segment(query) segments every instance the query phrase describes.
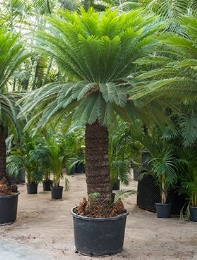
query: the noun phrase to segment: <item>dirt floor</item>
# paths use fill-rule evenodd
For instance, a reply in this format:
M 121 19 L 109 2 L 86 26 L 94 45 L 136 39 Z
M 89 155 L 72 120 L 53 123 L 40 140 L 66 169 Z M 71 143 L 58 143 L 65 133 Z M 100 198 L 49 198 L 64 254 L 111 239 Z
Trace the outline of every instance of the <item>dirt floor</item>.
M 95 257 L 84 256 L 75 252 L 72 217 L 70 213 L 70 209 L 79 203 L 79 202 L 86 194 L 85 174 L 77 174 L 68 177 L 70 184 L 70 190 L 67 192 L 64 191 L 62 200 L 51 200 L 51 196 L 50 192 L 42 192 L 42 184 L 39 184 L 38 190 L 38 194 L 30 195 L 26 194 L 26 188 L 25 184 L 19 184 L 18 187 L 20 192 L 18 204 L 18 213 L 16 222 L 11 225 L 4 226 L 0 226 L 0 236 L 3 240 L 16 243 L 20 245 L 24 245 L 36 251 L 38 250 L 45 253 L 50 259 L 58 260 L 63 259 L 78 260 L 95 259 L 118 260 L 123 259 L 146 260 L 146 259 L 153 260 L 167 260 L 180 259 L 189 260 L 193 259 L 197 260 L 197 222 L 181 222 L 178 216 L 167 219 L 158 219 L 154 213 L 143 210 L 137 207 L 136 202 L 136 195 L 132 195 L 124 200 L 125 207 L 129 212 L 127 219 L 123 251 L 115 256 Z M 137 189 L 137 181 L 132 180 L 128 188 Z M 120 189 L 126 189 L 122 185 Z M 64 180 L 62 180 L 62 185 L 64 184 Z

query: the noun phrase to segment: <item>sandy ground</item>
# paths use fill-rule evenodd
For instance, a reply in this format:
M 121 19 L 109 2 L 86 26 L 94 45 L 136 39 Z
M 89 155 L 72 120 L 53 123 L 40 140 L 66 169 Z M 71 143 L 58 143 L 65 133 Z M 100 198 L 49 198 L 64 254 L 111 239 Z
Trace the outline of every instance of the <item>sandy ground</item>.
M 127 259 L 144 260 L 148 259 L 151 260 L 167 260 L 180 259 L 189 260 L 193 259 L 197 260 L 197 223 L 191 222 L 182 223 L 177 215 L 169 219 L 158 219 L 154 213 L 143 210 L 137 207 L 136 202 L 136 195 L 132 195 L 128 198 L 124 199 L 125 208 L 129 211 L 129 215 L 127 219 L 123 251 L 115 256 L 95 257 L 84 256 L 75 252 L 72 217 L 70 213 L 70 209 L 79 203 L 82 197 L 86 196 L 85 174 L 76 174 L 73 176 L 69 176 L 70 186 L 70 190 L 67 192 L 64 191 L 62 200 L 51 200 L 50 192 L 42 192 L 42 184 L 39 184 L 38 190 L 38 194 L 30 195 L 26 194 L 26 187 L 23 183 L 18 186 L 20 192 L 18 204 L 18 213 L 16 222 L 11 225 L 4 226 L 0 226 L 0 236 L 3 240 L 25 246 L 35 251 L 45 253 L 48 259 L 61 260 L 59 259 L 82 260 L 100 259 L 113 260 Z M 137 189 L 137 181 L 132 180 L 128 188 Z M 123 190 L 126 187 L 120 186 Z M 65 182 L 62 179 L 62 184 Z M 37 260 L 42 260 L 42 256 L 41 258 Z

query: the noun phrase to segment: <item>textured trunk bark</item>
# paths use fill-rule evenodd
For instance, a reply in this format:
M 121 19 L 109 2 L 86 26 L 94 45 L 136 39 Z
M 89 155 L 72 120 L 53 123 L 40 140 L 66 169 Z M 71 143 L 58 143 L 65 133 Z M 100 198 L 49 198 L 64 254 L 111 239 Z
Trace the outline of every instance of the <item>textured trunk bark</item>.
M 104 209 L 109 206 L 111 201 L 112 191 L 110 181 L 110 174 L 108 158 L 108 132 L 107 128 L 99 125 L 98 121 L 94 122 L 96 123 L 86 125 L 85 139 L 86 151 L 86 175 L 87 191 L 88 195 L 93 193 L 97 193 L 100 195 L 93 196 L 93 203 Z M 91 204 L 91 199 L 90 202 Z
M 8 184 L 9 187 L 11 184 L 10 178 L 7 176 L 6 171 L 6 149 L 5 136 L 4 129 L 3 125 L 0 125 L 0 181 L 3 181 L 3 183 Z

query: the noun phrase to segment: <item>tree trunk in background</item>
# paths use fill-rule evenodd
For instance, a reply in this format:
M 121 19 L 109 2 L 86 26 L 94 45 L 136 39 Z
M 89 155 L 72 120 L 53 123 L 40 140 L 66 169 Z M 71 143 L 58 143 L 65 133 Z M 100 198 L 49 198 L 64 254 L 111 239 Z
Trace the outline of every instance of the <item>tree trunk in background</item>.
M 5 130 L 3 126 L 4 125 L 0 125 L 0 181 L 4 180 L 2 181 L 7 184 L 8 184 L 9 187 L 11 184 L 10 178 L 7 176 L 6 171 L 6 150 L 5 135 L 4 130 Z
M 88 195 L 94 193 L 98 193 L 100 194 L 95 196 L 93 202 L 95 207 L 95 202 L 98 207 L 102 210 L 106 210 L 106 206 L 108 208 L 111 201 L 112 191 L 110 181 L 110 174 L 108 158 L 108 132 L 107 128 L 99 125 L 98 121 L 94 122 L 96 123 L 86 125 L 85 139 L 86 153 L 86 173 L 87 191 Z M 91 204 L 91 199 L 90 202 Z

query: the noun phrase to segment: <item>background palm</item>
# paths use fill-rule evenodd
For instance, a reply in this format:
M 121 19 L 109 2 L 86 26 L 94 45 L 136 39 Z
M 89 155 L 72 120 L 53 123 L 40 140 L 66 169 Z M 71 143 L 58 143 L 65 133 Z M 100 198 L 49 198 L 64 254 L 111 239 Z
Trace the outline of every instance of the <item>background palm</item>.
M 5 140 L 6 136 L 5 131 L 8 127 L 16 132 L 17 128 L 16 120 L 17 112 L 15 105 L 16 100 L 17 96 L 7 90 L 6 84 L 20 65 L 29 55 L 24 53 L 24 50 L 21 43 L 19 41 L 19 36 L 6 31 L 2 26 L 0 29 L 0 65 L 1 63 L 0 72 L 0 181 L 6 182 L 10 187 L 10 181 L 6 174 L 6 149 Z
M 196 86 L 197 82 L 196 74 L 197 62 L 197 48 L 196 44 L 197 38 L 197 18 L 193 17 L 189 17 L 185 16 L 180 19 L 179 23 L 184 33 L 183 36 L 178 35 L 170 33 L 165 34 L 161 36 L 160 42 L 162 43 L 157 50 L 154 56 L 150 57 L 147 59 L 143 59 L 137 63 L 140 64 L 151 64 L 153 69 L 139 76 L 138 79 L 143 81 L 143 83 L 146 78 L 146 87 L 142 86 L 144 90 L 132 97 L 137 99 L 147 95 L 148 94 L 154 96 L 160 95 L 171 97 L 175 101 L 181 102 L 186 100 L 184 99 L 195 100 L 197 96 L 197 90 Z

